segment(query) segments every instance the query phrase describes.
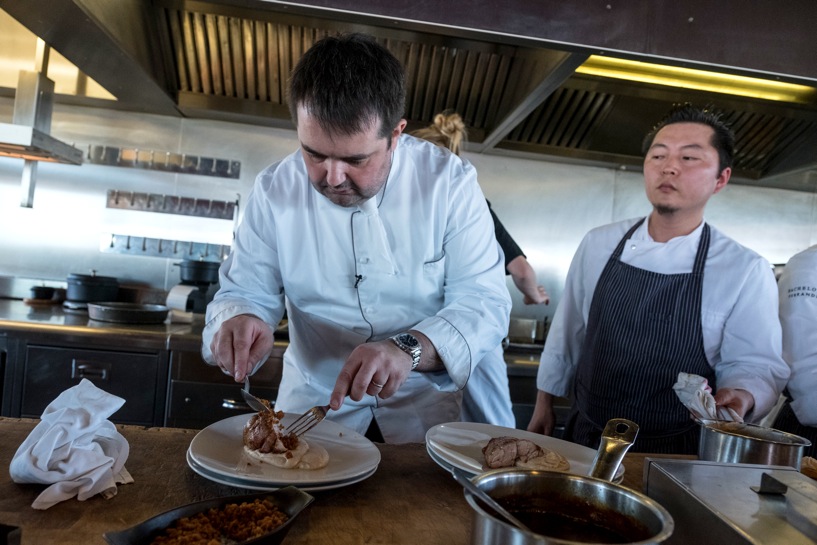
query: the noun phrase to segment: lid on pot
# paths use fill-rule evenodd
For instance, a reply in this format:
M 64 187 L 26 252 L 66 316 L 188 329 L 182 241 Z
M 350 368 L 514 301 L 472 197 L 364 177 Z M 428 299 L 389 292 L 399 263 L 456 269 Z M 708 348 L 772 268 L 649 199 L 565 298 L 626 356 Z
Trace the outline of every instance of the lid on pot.
M 71 273 L 66 280 L 70 283 L 98 285 L 118 285 L 118 281 L 117 278 L 113 277 L 83 274 Z
M 221 264 L 220 262 L 197 260 L 185 259 L 180 262 L 176 264 L 182 268 L 205 269 L 216 269 L 220 268 Z

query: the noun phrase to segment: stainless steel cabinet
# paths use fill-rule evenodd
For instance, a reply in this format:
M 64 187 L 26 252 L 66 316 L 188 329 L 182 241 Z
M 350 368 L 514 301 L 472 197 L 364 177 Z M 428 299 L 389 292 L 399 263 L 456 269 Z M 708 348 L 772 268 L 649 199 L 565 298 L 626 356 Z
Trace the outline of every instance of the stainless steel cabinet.
M 243 400 L 240 391 L 243 385 L 235 382 L 233 378 L 222 373 L 220 369 L 206 364 L 198 352 L 184 351 L 172 351 L 170 357 L 170 377 L 167 397 L 168 401 L 165 425 L 171 427 L 202 428 L 214 422 L 239 414 L 253 412 Z M 276 344 L 270 358 L 251 379 L 252 392 L 257 396 L 274 401 L 276 398 L 281 377 L 283 352 L 286 346 Z
M 25 358 L 20 416 L 38 418 L 49 404 L 65 390 L 77 384 L 83 379 L 87 379 L 106 392 L 126 399 L 124 405 L 109 418 L 114 422 L 126 424 L 159 425 L 163 424 L 167 361 L 167 352 L 160 350 L 140 352 L 89 349 L 84 347 L 66 346 L 48 346 L 28 344 L 25 349 Z

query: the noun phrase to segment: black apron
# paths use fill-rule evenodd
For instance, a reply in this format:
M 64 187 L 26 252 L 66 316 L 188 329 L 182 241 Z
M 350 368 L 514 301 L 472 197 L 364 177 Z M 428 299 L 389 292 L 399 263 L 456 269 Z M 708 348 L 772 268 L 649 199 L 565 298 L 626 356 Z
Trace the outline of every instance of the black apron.
M 692 272 L 679 274 L 661 274 L 634 267 L 619 261 L 625 244 L 642 222 L 643 218 L 625 234 L 608 261 L 598 281 L 591 304 L 586 333 L 574 383 L 574 405 L 565 430 L 566 439 L 597 449 L 605 423 L 611 418 L 627 418 L 638 424 L 640 429 L 636 442 L 631 449 L 636 452 L 697 454 L 699 429 L 673 390 L 679 371 L 706 377 L 714 392 L 715 375 L 705 356 L 701 320 L 701 305 L 704 267 L 709 248 L 710 232 L 708 225 L 704 224 Z
M 817 457 L 817 427 L 802 425 L 790 405 L 792 398 L 787 389 L 785 392 L 786 400 L 774 421 L 772 427 L 779 430 L 794 434 L 809 440 L 812 446 L 804 449 L 803 456 Z

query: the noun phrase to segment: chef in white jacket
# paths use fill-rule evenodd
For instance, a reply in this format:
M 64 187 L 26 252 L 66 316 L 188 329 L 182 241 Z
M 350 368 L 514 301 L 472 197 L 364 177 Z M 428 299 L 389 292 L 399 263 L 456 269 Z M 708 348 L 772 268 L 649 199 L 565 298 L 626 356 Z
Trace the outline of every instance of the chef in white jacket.
M 783 331 L 783 357 L 791 365 L 791 374 L 787 386 L 787 399 L 774 423 L 774 427 L 809 439 L 813 445 L 803 454 L 814 457 L 817 453 L 817 244 L 791 257 L 779 277 L 778 284 L 780 302 L 779 316 Z
M 284 355 L 284 369 L 275 408 L 297 414 L 315 405 L 331 405 L 330 419 L 364 434 L 374 419 L 387 442 L 423 441 L 426 430 L 439 423 L 460 420 L 461 391 L 476 364 L 505 366 L 500 344 L 507 331 L 511 302 L 504 278 L 504 262 L 493 236 L 493 224 L 473 167 L 430 143 L 402 134 L 407 122 L 402 118 L 405 96 L 404 73 L 399 61 L 371 37 L 355 34 L 321 39 L 301 58 L 290 79 L 289 102 L 301 149 L 261 172 L 250 195 L 230 255 L 220 269 L 220 289 L 207 309 L 202 355 L 240 382 L 268 357 L 273 344 L 273 328 L 287 311 L 290 344 Z
M 595 449 L 607 420 L 616 417 L 628 418 L 641 426 L 634 451 L 697 454 L 698 429 L 672 388 L 680 372 L 703 376 L 710 382 L 717 405 L 728 407 L 749 421 L 763 418 L 775 404 L 790 372 L 781 355 L 781 327 L 776 317 L 777 291 L 770 263 L 703 221 L 706 202 L 728 184 L 735 138 L 716 114 L 687 105 L 674 110 L 649 136 L 645 143 L 644 176 L 646 194 L 654 208 L 648 216 L 595 228 L 585 236 L 571 263 L 564 292 L 547 337 L 537 376 L 537 402 L 528 430 L 551 434 L 554 426 L 553 396 L 571 396 L 574 402 L 565 430 L 565 438 Z

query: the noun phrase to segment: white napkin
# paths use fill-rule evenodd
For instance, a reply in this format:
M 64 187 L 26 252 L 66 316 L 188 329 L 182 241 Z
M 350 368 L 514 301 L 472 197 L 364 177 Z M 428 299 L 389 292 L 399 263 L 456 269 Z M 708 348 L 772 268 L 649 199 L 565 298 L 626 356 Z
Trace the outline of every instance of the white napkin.
M 377 207 L 377 197 L 375 196 L 359 204 L 358 207 L 363 213 L 365 221 L 362 225 L 363 229 L 362 235 L 366 238 L 367 248 L 371 255 L 371 267 L 373 271 L 392 275 L 396 274 L 395 260 L 389 245 L 388 237 Z
M 128 442 L 107 418 L 122 406 L 125 400 L 99 389 L 85 378 L 79 384 L 61 393 L 45 410 L 39 423 L 17 450 L 10 464 L 10 474 L 13 482 L 47 484 L 51 485 L 38 496 L 31 506 L 36 509 L 45 509 L 74 496 L 83 501 L 99 493 L 107 499 L 115 495 L 117 483 L 126 484 L 134 481 L 124 466 L 129 453 Z
M 717 407 L 709 385 L 706 379 L 700 376 L 681 372 L 673 388 L 677 396 L 693 415 L 699 419 L 723 420 L 743 422 L 742 418 L 732 409 L 727 407 Z

